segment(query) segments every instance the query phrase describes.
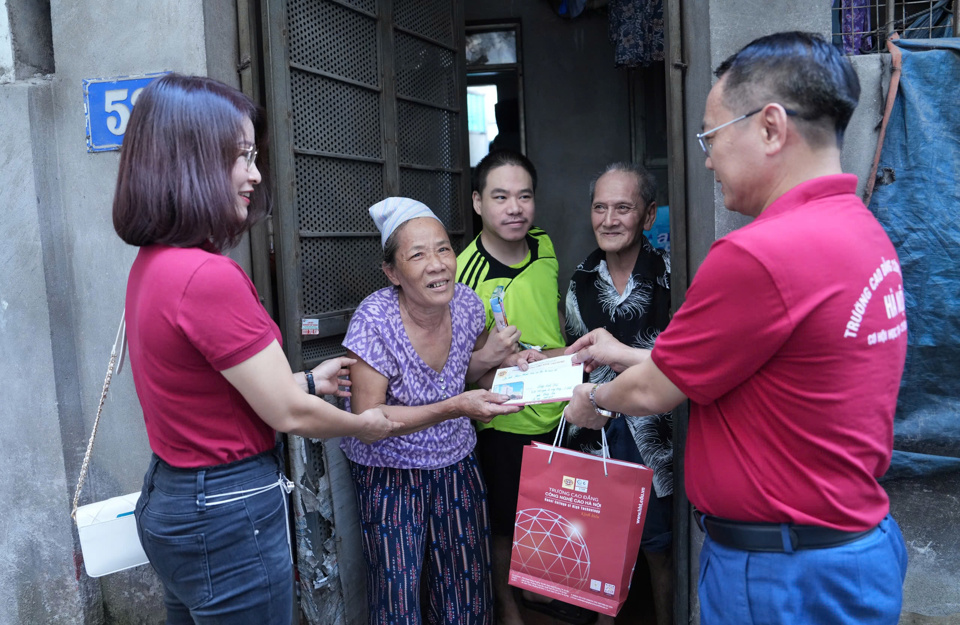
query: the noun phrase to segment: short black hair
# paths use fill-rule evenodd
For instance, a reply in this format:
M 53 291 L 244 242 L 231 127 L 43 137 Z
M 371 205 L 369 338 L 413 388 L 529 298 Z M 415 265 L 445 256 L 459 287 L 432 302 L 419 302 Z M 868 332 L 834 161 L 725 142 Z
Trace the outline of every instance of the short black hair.
M 231 177 L 238 158 L 245 117 L 252 121 L 260 155 L 266 156 L 266 126 L 264 111 L 240 91 L 213 79 L 172 73 L 158 78 L 143 90 L 130 117 L 121 149 L 118 175 L 113 204 L 113 221 L 116 232 L 128 244 L 139 246 L 162 244 L 178 247 L 212 246 L 222 251 L 236 244 L 246 231 L 271 211 L 267 166 L 261 169 L 262 182 L 254 187 L 246 219 L 238 219 L 236 204 L 237 200 Z
M 501 166 L 512 165 L 524 168 L 531 177 L 534 192 L 537 184 L 537 176 L 535 167 L 527 157 L 518 152 L 503 149 L 491 152 L 482 158 L 474 169 L 473 184 L 473 190 L 482 195 L 490 171 Z
M 640 164 L 627 162 L 615 162 L 608 165 L 592 179 L 589 185 L 589 194 L 591 205 L 593 201 L 596 184 L 600 178 L 608 173 L 619 172 L 630 174 L 635 177 L 638 191 L 642 204 L 639 208 L 644 209 L 652 202 L 657 200 L 657 182 L 653 174 Z
M 745 112 L 775 102 L 797 112 L 797 117 L 807 123 L 797 124 L 806 138 L 816 143 L 823 130 L 832 131 L 838 145 L 842 145 L 844 132 L 859 100 L 860 84 L 852 64 L 839 50 L 818 34 L 796 31 L 772 34 L 756 39 L 725 60 L 714 72 L 717 77 L 726 79 L 724 90 L 724 105 L 732 110 Z M 804 132 L 805 128 L 814 132 Z

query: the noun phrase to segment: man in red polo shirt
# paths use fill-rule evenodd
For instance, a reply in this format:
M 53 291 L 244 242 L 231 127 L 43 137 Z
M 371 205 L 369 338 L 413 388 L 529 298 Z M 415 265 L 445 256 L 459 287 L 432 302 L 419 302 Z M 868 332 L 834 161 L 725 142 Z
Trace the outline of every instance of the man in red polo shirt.
M 898 623 L 907 558 L 900 530 L 889 514 L 889 499 L 877 480 L 888 468 L 892 452 L 894 411 L 906 353 L 906 323 L 902 278 L 897 254 L 883 229 L 855 194 L 857 177 L 841 173 L 840 156 L 843 133 L 859 98 L 859 82 L 848 60 L 819 36 L 793 32 L 759 38 L 721 64 L 706 104 L 700 143 L 729 208 L 755 220 L 714 243 L 688 290 L 686 300 L 651 352 L 627 348 L 600 330 L 583 337 L 570 348 L 592 367 L 607 364 L 630 368 L 609 384 L 579 386 L 565 414 L 572 424 L 600 428 L 606 421 L 599 408 L 629 414 L 659 414 L 689 398 L 691 407 L 685 462 L 687 493 L 706 532 L 699 585 L 701 623 Z

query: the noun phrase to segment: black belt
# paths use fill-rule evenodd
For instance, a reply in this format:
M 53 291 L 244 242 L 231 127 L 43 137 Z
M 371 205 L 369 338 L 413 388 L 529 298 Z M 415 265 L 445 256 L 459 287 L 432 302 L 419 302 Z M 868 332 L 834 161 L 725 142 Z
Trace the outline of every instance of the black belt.
M 791 550 L 817 549 L 833 547 L 853 542 L 870 534 L 876 527 L 864 531 L 852 532 L 816 526 L 789 524 L 739 522 L 702 514 L 695 510 L 695 514 L 701 527 L 714 541 L 725 546 L 747 551 L 772 552 L 786 552 L 785 545 L 786 538 L 790 540 Z

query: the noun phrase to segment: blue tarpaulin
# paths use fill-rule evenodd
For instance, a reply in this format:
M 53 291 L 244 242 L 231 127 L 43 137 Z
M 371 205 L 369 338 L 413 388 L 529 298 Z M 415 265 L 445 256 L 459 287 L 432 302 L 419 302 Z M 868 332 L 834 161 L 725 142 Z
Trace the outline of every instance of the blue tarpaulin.
M 889 234 L 899 254 L 903 274 L 908 321 L 908 347 L 905 371 L 899 395 L 895 425 L 894 459 L 886 478 L 911 477 L 960 470 L 960 38 L 899 40 L 896 44 L 902 51 L 902 68 L 898 91 L 887 126 L 870 207 Z

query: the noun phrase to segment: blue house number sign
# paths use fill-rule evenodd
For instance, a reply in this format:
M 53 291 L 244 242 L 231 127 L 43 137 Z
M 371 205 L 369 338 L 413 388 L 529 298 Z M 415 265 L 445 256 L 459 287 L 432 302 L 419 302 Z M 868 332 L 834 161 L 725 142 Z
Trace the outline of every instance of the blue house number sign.
M 169 72 L 161 72 L 136 76 L 100 79 L 83 79 L 86 120 L 87 148 L 88 152 L 119 150 L 133 108 L 144 87 L 157 78 Z

